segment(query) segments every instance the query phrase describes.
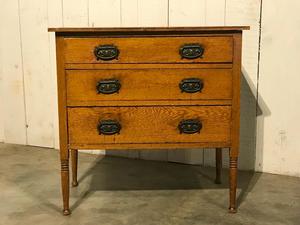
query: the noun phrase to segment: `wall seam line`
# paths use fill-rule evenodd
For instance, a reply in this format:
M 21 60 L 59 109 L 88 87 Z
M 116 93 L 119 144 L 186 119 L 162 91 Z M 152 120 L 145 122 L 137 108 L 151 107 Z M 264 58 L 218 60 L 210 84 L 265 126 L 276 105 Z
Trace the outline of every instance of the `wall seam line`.
M 258 53 L 257 60 L 258 58 L 257 69 L 257 74 L 256 79 L 257 77 L 256 86 L 256 107 L 255 111 L 256 119 L 258 115 L 259 103 L 259 87 L 260 69 L 261 51 L 261 45 L 262 27 L 262 22 L 263 4 L 263 0 L 260 0 L 260 9 L 259 26 L 259 34 L 258 49 Z M 257 132 L 256 130 L 255 139 L 255 148 L 257 151 Z M 256 164 L 256 155 L 255 157 L 255 166 Z M 254 169 L 256 172 L 256 167 Z M 260 164 L 262 165 L 263 164 L 259 163 Z M 262 172 L 262 167 L 261 169 Z
M 258 112 L 258 107 L 259 107 L 258 103 L 259 93 L 259 85 L 260 69 L 261 52 L 261 43 L 262 27 L 262 18 L 263 0 L 261 0 L 260 6 L 260 10 L 259 27 L 259 35 L 258 52 L 258 58 L 257 75 L 257 82 L 256 86 L 257 84 L 256 97 L 257 95 L 256 100 L 256 116 Z
M 225 27 L 226 23 L 226 17 L 227 13 L 226 15 L 227 9 L 227 0 L 225 0 L 224 11 L 224 23 L 223 23 Z
M 62 10 L 61 14 L 62 18 L 62 25 L 64 28 L 64 7 L 63 0 L 61 0 L 61 6 Z
M 89 5 L 89 0 L 87 0 L 87 24 L 89 28 L 90 26 L 90 18 Z
M 167 3 L 167 26 L 170 27 L 170 0 L 168 0 Z
M 27 117 L 27 110 L 26 101 L 26 97 L 25 92 L 26 94 L 25 85 L 25 81 L 24 64 L 23 51 L 22 36 L 21 21 L 20 4 L 20 0 L 18 0 L 18 15 L 19 29 L 20 47 L 21 58 L 22 74 L 23 93 L 24 111 L 25 111 L 24 115 L 25 123 L 25 144 L 28 145 L 28 139 L 27 130 L 29 126 L 28 124 Z
M 51 35 L 48 31 L 48 51 L 49 61 L 49 65 L 51 65 L 51 60 L 50 45 L 51 44 L 50 41 L 50 35 Z M 54 124 L 54 120 L 52 117 L 52 136 L 53 134 L 52 140 L 53 138 L 52 142 L 53 146 L 51 147 L 55 148 L 55 135 Z M 47 0 L 47 11 L 46 9 L 47 17 L 47 26 L 49 27 L 49 0 Z M 53 72 L 53 70 L 51 66 L 49 68 L 49 73 L 52 74 Z
M 120 27 L 123 27 L 122 18 L 122 0 L 119 0 L 119 11 L 120 9 L 119 13 L 120 11 L 119 16 L 120 14 L 119 23 Z

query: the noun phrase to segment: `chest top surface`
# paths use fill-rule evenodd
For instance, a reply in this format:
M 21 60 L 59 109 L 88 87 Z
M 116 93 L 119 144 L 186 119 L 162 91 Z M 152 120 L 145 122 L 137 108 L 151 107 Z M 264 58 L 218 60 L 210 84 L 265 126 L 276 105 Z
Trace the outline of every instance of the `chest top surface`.
M 75 27 L 66 27 L 48 28 L 48 32 L 55 32 L 59 34 L 68 35 L 81 34 L 96 33 L 103 34 L 107 33 L 114 34 L 128 34 L 132 33 L 141 34 L 151 34 L 155 33 L 160 34 L 175 33 L 192 33 L 190 34 L 197 33 L 229 33 L 240 32 L 244 30 L 248 30 L 251 28 L 248 26 L 207 26 L 203 27 L 133 27 L 111 28 L 93 28 L 81 27 L 83 28 Z

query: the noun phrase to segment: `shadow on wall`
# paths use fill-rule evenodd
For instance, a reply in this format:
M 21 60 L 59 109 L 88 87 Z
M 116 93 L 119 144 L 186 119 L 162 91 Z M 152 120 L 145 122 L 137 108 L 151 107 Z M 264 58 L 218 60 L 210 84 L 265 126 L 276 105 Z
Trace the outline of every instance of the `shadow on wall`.
M 256 138 L 257 106 L 257 102 L 256 95 L 257 89 L 256 84 L 254 85 L 251 80 L 247 72 L 243 68 L 241 79 L 241 91 L 240 126 L 240 147 L 239 164 L 239 168 L 243 170 L 247 170 L 254 171 L 256 162 Z
M 259 94 L 256 97 L 257 90 L 257 86 L 252 83 L 247 71 L 243 67 L 242 71 L 241 88 L 241 112 L 240 135 L 240 147 L 239 168 L 245 170 L 258 171 L 262 171 L 263 159 L 263 142 L 262 144 L 263 137 L 260 136 L 263 135 L 263 132 L 259 132 L 259 138 L 256 131 L 264 129 L 264 118 L 270 115 L 271 113 L 269 109 Z

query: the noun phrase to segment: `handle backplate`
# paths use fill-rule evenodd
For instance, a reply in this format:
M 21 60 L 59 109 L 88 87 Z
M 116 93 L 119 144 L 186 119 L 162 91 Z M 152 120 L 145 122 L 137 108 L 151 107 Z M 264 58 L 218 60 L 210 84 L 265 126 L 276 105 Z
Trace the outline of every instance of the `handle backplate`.
M 204 48 L 199 44 L 184 44 L 184 45 L 180 47 L 179 52 L 181 58 L 192 59 L 201 58 L 204 53 Z
M 200 133 L 200 131 L 202 128 L 202 124 L 200 120 L 196 119 L 188 119 L 180 121 L 178 128 L 181 134 L 182 133 L 189 134 Z
M 201 92 L 204 86 L 204 84 L 202 80 L 197 78 L 186 78 L 188 79 L 183 79 L 179 84 L 179 88 L 180 88 L 182 92 L 190 93 Z
M 97 83 L 96 87 L 98 94 L 111 94 L 115 93 L 119 91 L 121 87 L 119 80 L 115 79 L 108 79 L 106 80 L 101 80 Z
M 98 45 L 100 46 L 96 46 L 94 50 L 94 55 L 95 55 L 97 60 L 109 60 L 118 59 L 119 53 L 120 53 L 118 48 L 116 46 L 112 45 Z
M 100 136 L 101 134 L 105 135 L 108 135 L 119 134 L 121 129 L 121 124 L 116 120 L 101 120 L 98 125 L 97 128 Z

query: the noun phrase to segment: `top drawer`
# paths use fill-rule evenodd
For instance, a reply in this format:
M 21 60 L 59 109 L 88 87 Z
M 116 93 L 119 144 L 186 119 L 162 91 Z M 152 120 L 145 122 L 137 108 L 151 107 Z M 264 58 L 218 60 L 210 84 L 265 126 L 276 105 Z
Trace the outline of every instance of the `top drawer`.
M 65 38 L 65 62 L 68 63 L 228 63 L 232 62 L 233 48 L 233 42 L 232 37 L 150 37 L 104 38 Z

